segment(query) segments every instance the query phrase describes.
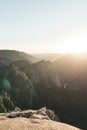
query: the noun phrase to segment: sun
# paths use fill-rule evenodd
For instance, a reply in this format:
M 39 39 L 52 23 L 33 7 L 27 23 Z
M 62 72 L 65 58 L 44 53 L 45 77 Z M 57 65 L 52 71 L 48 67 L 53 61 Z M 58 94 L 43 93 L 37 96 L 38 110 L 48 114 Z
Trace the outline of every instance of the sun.
M 67 45 L 64 49 L 63 47 L 63 52 L 68 53 L 76 53 L 87 52 L 87 44 L 83 45 L 85 44 L 78 43 L 74 43 L 72 44 L 67 44 Z
M 86 33 L 82 33 L 78 35 L 69 36 L 64 42 L 62 46 L 62 49 L 61 50 L 66 53 L 74 53 L 87 52 L 87 37 Z

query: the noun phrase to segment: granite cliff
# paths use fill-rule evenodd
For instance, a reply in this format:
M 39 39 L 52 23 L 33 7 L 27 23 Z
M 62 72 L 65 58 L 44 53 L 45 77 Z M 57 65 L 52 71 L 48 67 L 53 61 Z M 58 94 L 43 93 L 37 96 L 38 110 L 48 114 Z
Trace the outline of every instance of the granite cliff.
M 1 129 L 6 130 L 10 129 L 13 130 L 67 130 L 65 129 L 70 130 L 81 130 L 79 129 L 74 127 L 66 124 L 62 123 L 59 122 L 59 118 L 54 114 L 54 112 L 45 108 L 41 108 L 43 109 L 35 110 L 30 110 L 18 112 L 13 112 L 5 114 L 3 113 L 0 117 L 0 130 L 3 130 Z

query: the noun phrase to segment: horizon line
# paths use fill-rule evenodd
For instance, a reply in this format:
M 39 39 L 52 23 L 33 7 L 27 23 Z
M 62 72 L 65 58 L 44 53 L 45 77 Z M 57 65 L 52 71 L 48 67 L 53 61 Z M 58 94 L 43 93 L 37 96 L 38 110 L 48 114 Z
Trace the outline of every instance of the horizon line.
M 34 53 L 23 50 L 15 49 L 10 49 L 6 48 L 8 49 L 0 49 L 1 52 L 1 50 L 4 51 L 14 51 L 23 52 L 29 54 L 37 55 L 42 54 L 40 55 L 49 54 L 47 55 L 54 54 L 74 54 L 87 53 L 87 51 L 77 52 L 41 52 L 43 53 L 36 52 L 32 52 Z

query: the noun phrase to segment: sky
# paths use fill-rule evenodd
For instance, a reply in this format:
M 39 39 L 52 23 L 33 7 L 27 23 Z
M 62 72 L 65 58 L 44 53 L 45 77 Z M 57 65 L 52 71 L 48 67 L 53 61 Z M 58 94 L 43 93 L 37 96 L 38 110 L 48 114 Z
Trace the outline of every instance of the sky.
M 51 53 L 70 52 L 74 52 L 87 51 L 87 0 L 0 0 L 0 49 L 10 49 L 14 50 L 14 49 L 27 52 L 30 53 Z

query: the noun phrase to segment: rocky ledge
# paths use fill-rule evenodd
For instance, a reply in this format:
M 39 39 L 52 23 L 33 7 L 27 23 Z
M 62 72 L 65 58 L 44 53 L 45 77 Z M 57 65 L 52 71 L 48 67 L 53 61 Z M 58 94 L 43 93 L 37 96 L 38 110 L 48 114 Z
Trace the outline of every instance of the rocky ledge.
M 17 112 L 5 113 L 0 114 L 0 130 L 79 130 L 79 129 L 69 125 L 62 123 L 58 122 L 60 121 L 59 119 L 52 110 L 46 109 L 44 106 L 44 108 L 37 110 L 30 110 Z

